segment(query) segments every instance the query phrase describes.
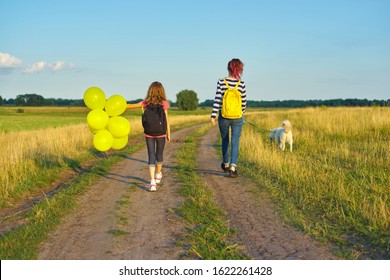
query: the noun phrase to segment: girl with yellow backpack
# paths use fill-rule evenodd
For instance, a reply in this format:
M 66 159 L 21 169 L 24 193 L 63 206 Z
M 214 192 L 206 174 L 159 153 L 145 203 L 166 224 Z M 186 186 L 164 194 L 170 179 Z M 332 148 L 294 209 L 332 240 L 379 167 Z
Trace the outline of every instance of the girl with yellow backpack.
M 244 124 L 243 115 L 246 109 L 246 89 L 245 82 L 241 80 L 244 65 L 239 59 L 235 58 L 228 62 L 228 76 L 217 81 L 217 88 L 211 115 L 211 125 L 216 127 L 216 119 L 218 114 L 218 123 L 222 141 L 222 153 L 223 161 L 220 166 L 225 173 L 229 172 L 230 177 L 238 177 L 237 164 L 240 138 L 243 124 Z

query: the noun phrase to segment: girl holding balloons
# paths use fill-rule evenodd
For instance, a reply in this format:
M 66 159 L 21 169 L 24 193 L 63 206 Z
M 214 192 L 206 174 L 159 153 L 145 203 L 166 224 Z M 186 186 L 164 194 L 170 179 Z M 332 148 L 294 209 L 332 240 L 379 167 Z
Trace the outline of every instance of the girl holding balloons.
M 165 91 L 163 85 L 159 82 L 155 81 L 150 85 L 146 96 L 144 100 L 138 103 L 132 104 L 127 104 L 127 109 L 142 108 L 144 113 L 143 118 L 144 134 L 145 136 L 148 154 L 148 162 L 150 178 L 149 190 L 153 192 L 158 190 L 156 185 L 161 182 L 162 177 L 163 155 L 165 144 L 170 142 L 170 128 L 168 114 L 168 110 L 170 106 L 167 101 Z M 158 118 L 159 110 L 161 110 L 160 119 Z M 162 129 L 158 127 L 162 123 Z M 156 117 L 150 116 L 156 114 Z M 154 122 L 149 124 L 146 122 Z

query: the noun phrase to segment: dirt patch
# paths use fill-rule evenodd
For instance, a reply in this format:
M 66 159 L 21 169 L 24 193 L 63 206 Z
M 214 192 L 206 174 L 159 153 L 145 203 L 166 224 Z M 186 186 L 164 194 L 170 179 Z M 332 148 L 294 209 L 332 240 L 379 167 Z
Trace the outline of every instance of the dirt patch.
M 173 211 L 184 199 L 177 194 L 179 186 L 174 177 L 175 154 L 182 145 L 185 137 L 194 128 L 188 128 L 172 134 L 172 142 L 166 146 L 162 183 L 157 192 L 152 193 L 147 190 L 148 181 L 147 154 L 145 148 L 126 158 L 118 164 L 106 175 L 89 189 L 78 201 L 79 205 L 74 214 L 67 216 L 57 230 L 50 234 L 48 240 L 42 245 L 39 259 L 134 259 L 142 260 L 163 259 L 182 259 L 185 249 L 177 245 L 177 240 L 185 234 L 185 225 Z M 198 171 L 213 191 L 216 201 L 226 213 L 231 225 L 239 231 L 234 240 L 252 259 L 335 259 L 328 248 L 315 242 L 310 238 L 286 225 L 280 220 L 270 200 L 260 194 L 256 186 L 243 177 L 235 179 L 228 178 L 219 168 L 220 162 L 213 144 L 217 140 L 218 129 L 211 129 L 201 140 L 199 151 Z

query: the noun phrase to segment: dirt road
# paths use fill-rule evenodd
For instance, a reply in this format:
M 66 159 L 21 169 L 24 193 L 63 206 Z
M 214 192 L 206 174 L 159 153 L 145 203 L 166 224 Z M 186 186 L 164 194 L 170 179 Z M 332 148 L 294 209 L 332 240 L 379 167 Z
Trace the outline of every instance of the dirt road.
M 170 260 L 181 259 L 186 249 L 176 245 L 177 240 L 185 233 L 185 225 L 172 209 L 179 205 L 183 199 L 176 193 L 179 187 L 173 176 L 174 156 L 183 143 L 184 138 L 194 128 L 189 128 L 173 133 L 171 142 L 166 147 L 162 183 L 154 194 L 147 190 L 148 179 L 147 156 L 145 148 L 126 158 L 112 169 L 107 175 L 93 185 L 88 192 L 79 198 L 79 205 L 74 214 L 65 218 L 62 225 L 50 235 L 46 243 L 42 245 L 38 259 L 136 259 L 140 260 L 165 259 Z M 255 259 L 336 259 L 328 248 L 321 244 L 316 243 L 312 239 L 284 224 L 278 216 L 271 202 L 260 194 L 255 185 L 242 177 L 234 179 L 228 177 L 220 171 L 218 152 L 213 145 L 217 138 L 218 130 L 213 127 L 201 140 L 198 159 L 199 173 L 214 192 L 215 200 L 227 214 L 231 225 L 237 229 L 238 233 L 233 241 L 243 248 L 245 253 Z

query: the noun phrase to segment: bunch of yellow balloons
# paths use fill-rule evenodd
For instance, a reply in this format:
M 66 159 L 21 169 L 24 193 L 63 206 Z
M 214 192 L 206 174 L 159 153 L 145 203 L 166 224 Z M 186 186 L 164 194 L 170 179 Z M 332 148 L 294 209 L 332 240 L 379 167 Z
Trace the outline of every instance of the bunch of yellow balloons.
M 125 147 L 128 142 L 128 136 L 130 132 L 130 124 L 127 119 L 120 115 L 125 112 L 127 103 L 125 98 L 119 95 L 113 95 L 107 99 L 105 94 L 99 87 L 89 87 L 84 94 L 84 103 L 91 110 L 87 116 L 87 122 L 90 129 L 94 135 L 93 140 L 93 144 L 96 149 L 103 152 L 111 149 L 119 150 Z

